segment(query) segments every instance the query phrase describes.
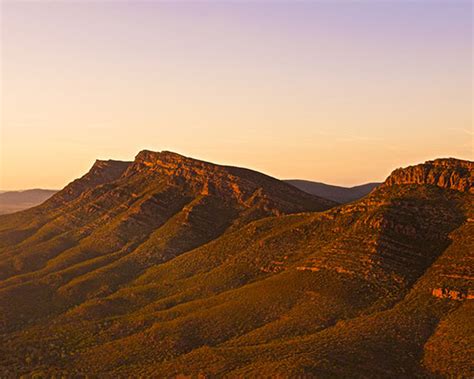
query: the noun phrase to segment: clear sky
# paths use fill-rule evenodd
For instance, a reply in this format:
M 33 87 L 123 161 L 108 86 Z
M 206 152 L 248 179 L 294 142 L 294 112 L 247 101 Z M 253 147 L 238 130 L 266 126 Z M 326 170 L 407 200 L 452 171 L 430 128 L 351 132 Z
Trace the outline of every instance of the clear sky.
M 472 67 L 472 1 L 443 0 L 405 1 L 248 1 L 244 2 L 74 1 L 7 1 L 1 4 L 1 84 L 0 189 L 59 188 L 87 171 L 96 158 L 131 160 L 142 149 L 167 150 L 218 163 L 249 167 L 280 178 L 299 178 L 344 185 L 383 180 L 394 168 L 439 157 L 473 158 Z

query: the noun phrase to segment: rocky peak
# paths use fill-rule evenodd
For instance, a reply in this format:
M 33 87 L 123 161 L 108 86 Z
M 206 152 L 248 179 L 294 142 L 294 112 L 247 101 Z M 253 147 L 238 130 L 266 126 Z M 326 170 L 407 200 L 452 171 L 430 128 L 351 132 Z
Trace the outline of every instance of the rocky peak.
M 231 195 L 239 197 L 242 192 L 253 193 L 262 183 L 262 178 L 267 176 L 255 172 L 253 176 L 251 170 L 241 169 L 219 165 L 190 158 L 168 151 L 156 152 L 145 150 L 139 153 L 125 175 L 130 175 L 146 173 L 148 175 L 156 175 L 164 177 L 173 182 L 186 183 L 187 185 L 199 190 L 204 194 L 214 193 L 213 194 Z
M 445 158 L 426 162 L 422 164 L 396 169 L 387 179 L 384 184 L 385 186 L 409 184 L 428 184 L 435 185 L 439 187 L 464 192 L 474 193 L 474 162 L 450 158 Z
M 99 177 L 104 178 L 115 178 L 120 176 L 124 171 L 131 163 L 131 162 L 112 160 L 96 160 L 94 164 L 90 170 L 83 178 L 87 178 L 89 180 L 98 179 Z
M 130 162 L 111 160 L 96 160 L 89 172 L 80 178 L 75 180 L 67 185 L 64 189 L 51 198 L 51 201 L 55 202 L 59 201 L 60 202 L 69 201 L 74 199 L 79 196 L 85 191 L 96 186 L 110 182 L 119 178 L 131 164 Z
M 326 208 L 336 205 L 334 202 L 309 195 L 281 181 L 258 172 L 247 169 L 210 163 L 167 151 L 157 152 L 144 150 L 137 155 L 133 163 L 123 176 L 145 175 L 149 178 L 154 176 L 190 191 L 195 194 L 218 196 L 225 199 L 233 199 L 246 206 L 250 206 L 255 203 L 270 202 L 269 198 L 288 201 L 293 198 L 304 199 L 310 203 L 314 202 L 321 206 L 315 209 Z
M 137 154 L 130 171 L 140 171 L 147 168 L 154 170 L 166 169 L 168 171 L 174 171 L 180 168 L 193 169 L 200 168 L 210 170 L 214 169 L 220 166 L 195 159 L 186 157 L 177 153 L 167 151 L 155 152 L 147 150 L 143 150 Z
M 177 161 L 186 159 L 191 160 L 195 160 L 186 157 L 177 153 L 166 151 L 157 152 L 148 150 L 142 150 L 137 154 L 135 158 L 135 162 L 145 162 L 152 163 L 168 161 L 173 160 Z

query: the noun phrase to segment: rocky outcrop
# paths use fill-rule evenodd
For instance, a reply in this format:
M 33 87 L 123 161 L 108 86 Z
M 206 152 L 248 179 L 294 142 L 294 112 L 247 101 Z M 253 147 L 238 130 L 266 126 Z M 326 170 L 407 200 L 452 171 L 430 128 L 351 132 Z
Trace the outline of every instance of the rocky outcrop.
M 336 205 L 336 202 L 308 194 L 286 183 L 261 173 L 248 169 L 219 165 L 183 156 L 179 154 L 167 151 L 159 152 L 145 150 L 140 152 L 123 176 L 131 177 L 145 173 L 151 178 L 156 177 L 165 178 L 170 184 L 183 187 L 192 192 L 207 196 L 216 196 L 227 201 L 231 199 L 246 208 L 258 207 L 267 213 L 277 214 L 313 210 L 325 210 Z M 293 199 L 298 199 L 302 204 L 296 207 Z
M 320 200 L 265 175 L 249 170 L 215 165 L 174 154 L 143 151 L 131 165 L 97 161 L 89 174 L 68 186 L 63 196 L 80 196 L 49 208 L 44 207 L 0 218 L 0 378 L 18 374 L 44 376 L 121 376 L 165 377 L 192 374 L 246 376 L 417 377 L 440 371 L 443 377 L 471 377 L 471 357 L 460 361 L 458 351 L 469 350 L 469 314 L 473 273 L 474 211 L 471 193 L 459 191 L 461 180 L 432 179 L 435 185 L 453 184 L 458 191 L 427 185 L 402 185 L 404 181 L 426 183 L 439 174 L 399 174 L 392 186 L 379 187 L 362 200 L 324 212 L 299 212 L 322 204 Z M 447 370 L 429 364 L 445 358 L 451 346 L 457 352 L 443 363 Z M 292 212 L 298 214 L 276 217 L 267 216 Z M 454 324 L 450 318 L 463 311 Z M 432 344 L 424 349 L 427 338 Z
M 308 271 L 315 272 L 320 271 L 320 268 L 311 266 L 299 266 L 295 268 L 297 269 L 295 270 L 300 271 Z
M 121 176 L 132 163 L 132 162 L 109 160 L 96 160 L 90 171 L 80 178 L 75 180 L 69 184 L 61 191 L 51 198 L 51 202 L 55 204 L 62 203 L 66 201 L 70 201 L 78 197 L 87 190 L 103 184 L 108 183 L 117 179 Z
M 469 289 L 457 289 L 444 287 L 442 288 L 436 288 L 432 290 L 432 294 L 434 297 L 446 299 L 457 300 L 461 301 L 462 300 L 474 299 L 474 291 Z
M 30 226 L 32 214 L 19 214 L 12 223 L 7 219 L 0 220 L 0 246 L 8 247 L 8 257 L 0 261 L 0 279 L 13 277 L 19 274 L 49 276 L 49 271 L 74 264 L 88 264 L 97 258 L 103 266 L 100 272 L 92 270 L 76 281 L 67 282 L 58 276 L 47 284 L 58 287 L 61 298 L 78 302 L 88 297 L 112 292 L 124 283 L 132 280 L 146 270 L 217 238 L 225 232 L 230 232 L 258 219 L 285 214 L 327 209 L 336 203 L 306 193 L 279 180 L 251 170 L 208 163 L 169 152 L 141 151 L 133 162 L 97 161 L 88 173 L 70 184 L 42 206 L 34 211 L 34 224 Z M 285 268 L 277 261 L 262 265 L 263 269 L 275 273 Z M 24 243 L 15 251 L 18 242 Z M 33 274 L 36 269 L 42 272 Z
M 423 164 L 397 169 L 388 177 L 384 184 L 385 186 L 409 184 L 428 184 L 435 185 L 442 188 L 465 192 L 474 193 L 474 162 L 451 158 L 445 159 L 437 159 L 433 161 L 428 161 Z

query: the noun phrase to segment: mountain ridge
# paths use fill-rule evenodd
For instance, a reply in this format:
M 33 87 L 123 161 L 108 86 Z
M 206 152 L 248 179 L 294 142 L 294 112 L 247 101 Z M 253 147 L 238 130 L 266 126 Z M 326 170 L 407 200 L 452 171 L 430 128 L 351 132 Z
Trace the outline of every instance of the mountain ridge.
M 351 202 L 360 199 L 368 194 L 381 183 L 377 182 L 368 183 L 350 187 L 344 187 L 306 180 L 296 179 L 286 179 L 284 181 L 308 193 L 332 200 L 342 204 Z
M 472 188 L 473 162 L 441 160 L 394 171 L 385 182 L 363 198 L 342 206 L 322 201 L 268 176 L 244 169 L 232 169 L 168 153 L 145 152 L 111 181 L 97 180 L 97 184 L 73 199 L 51 201 L 31 210 L 0 217 L 0 239 L 5 242 L 0 247 L 0 373 L 33 375 L 174 376 L 178 375 L 229 376 L 268 375 L 342 377 L 473 376 L 469 352 L 455 346 L 469 346 L 471 300 L 435 296 L 439 289 L 469 293 L 473 286 L 474 210 Z
M 12 213 L 26 209 L 40 204 L 52 196 L 57 192 L 56 190 L 42 189 L 32 189 L 17 191 L 4 191 L 0 192 L 0 214 Z
M 230 228 L 235 229 L 258 218 L 296 212 L 327 209 L 336 203 L 309 195 L 275 179 L 249 170 L 232 169 L 231 175 L 225 167 L 186 159 L 183 166 L 182 156 L 165 154 L 168 160 L 151 167 L 144 165 L 140 155 L 134 163 L 97 161 L 88 173 L 65 188 L 40 206 L 29 210 L 0 218 L 0 236 L 4 245 L 0 267 L 0 277 L 25 286 L 38 278 L 55 277 L 50 285 L 41 285 L 41 291 L 51 291 L 51 285 L 57 290 L 61 287 L 57 301 L 60 307 L 71 301 L 82 301 L 83 288 L 92 293 L 110 292 L 150 266 L 167 260 L 217 237 Z M 111 283 L 105 289 L 102 283 L 108 277 Z M 37 245 L 42 247 L 41 257 L 36 254 Z M 74 265 L 77 269 L 67 271 Z
M 384 183 L 384 185 L 403 184 L 432 184 L 444 188 L 452 189 L 474 193 L 474 162 L 452 158 L 441 158 L 435 160 L 427 161 L 423 164 L 415 165 L 404 168 L 395 169 Z

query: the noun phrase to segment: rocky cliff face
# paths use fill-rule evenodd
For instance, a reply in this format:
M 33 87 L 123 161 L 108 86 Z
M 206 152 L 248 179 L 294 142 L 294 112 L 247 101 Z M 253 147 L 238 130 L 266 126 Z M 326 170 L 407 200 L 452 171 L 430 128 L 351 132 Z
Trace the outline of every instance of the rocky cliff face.
M 251 208 L 258 204 L 261 208 L 276 214 L 309 210 L 322 210 L 335 206 L 335 202 L 305 193 L 281 181 L 258 172 L 242 168 L 218 165 L 190 158 L 171 152 L 154 152 L 145 150 L 140 152 L 124 174 L 124 177 L 132 177 L 145 174 L 150 178 L 165 178 L 168 184 L 185 188 L 193 193 L 208 196 L 215 196 L 227 201 L 231 200 L 246 208 Z M 294 205 L 302 201 L 302 205 Z M 292 199 L 298 199 L 295 203 Z
M 86 176 L 67 187 L 64 196 L 72 200 L 0 218 L 0 375 L 80 376 L 88 375 L 163 377 L 186 375 L 228 376 L 341 377 L 439 377 L 474 377 L 469 346 L 473 268 L 474 232 L 474 195 L 470 192 L 473 170 L 470 161 L 440 160 L 394 172 L 386 182 L 363 199 L 322 212 L 306 212 L 312 209 L 325 209 L 322 201 L 265 175 L 245 169 L 215 165 L 171 153 L 143 151 L 133 163 L 114 164 L 98 162 Z
M 20 213 L 15 216 L 0 218 L 0 280 L 24 275 L 20 280 L 25 282 L 39 277 L 48 278 L 48 284 L 39 285 L 48 292 L 52 287 L 60 298 L 57 303 L 63 305 L 67 302 L 79 302 L 98 293 L 111 293 L 125 283 L 131 282 L 149 267 L 162 263 L 253 221 L 270 216 L 329 209 L 335 203 L 306 193 L 276 179 L 251 170 L 217 165 L 185 157 L 175 153 L 142 151 L 133 162 L 97 161 L 87 174 L 70 184 L 46 203 L 28 213 Z M 70 277 L 50 276 L 54 272 L 81 265 L 89 269 L 75 271 Z M 17 318 L 14 311 L 15 307 L 11 307 L 12 313 L 4 316 Z
M 396 184 L 431 184 L 443 188 L 466 192 L 474 193 L 474 162 L 460 160 L 451 158 L 445 159 L 437 159 L 432 161 L 428 161 L 423 164 L 398 169 L 393 172 L 384 183 L 387 187 Z
M 113 181 L 119 178 L 131 164 L 131 162 L 108 160 L 96 160 L 90 171 L 80 178 L 73 181 L 51 199 L 51 203 L 59 203 L 72 200 L 76 198 L 86 191 L 97 186 Z
M 175 153 L 169 152 L 160 152 L 142 151 L 137 156 L 135 160 L 125 174 L 126 178 L 145 173 L 149 176 L 166 178 L 169 184 L 178 185 L 183 185 L 190 190 L 205 195 L 217 195 L 221 197 L 236 199 L 243 202 L 250 196 L 260 187 L 264 185 L 262 179 L 266 179 L 264 175 L 255 173 L 252 179 L 247 181 L 245 177 L 233 175 L 233 168 L 213 164 L 185 157 Z

